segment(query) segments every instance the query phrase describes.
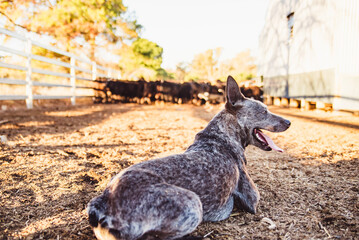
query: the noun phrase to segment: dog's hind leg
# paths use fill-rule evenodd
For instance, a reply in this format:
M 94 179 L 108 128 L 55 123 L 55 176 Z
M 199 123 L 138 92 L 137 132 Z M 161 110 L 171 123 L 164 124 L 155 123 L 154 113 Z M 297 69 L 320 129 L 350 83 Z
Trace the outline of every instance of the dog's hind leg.
M 152 228 L 142 235 L 138 240 L 162 239 L 164 240 L 177 239 L 193 232 L 202 220 L 202 205 L 199 196 L 193 192 L 182 188 L 164 183 L 161 183 L 151 187 L 148 191 L 148 195 L 141 199 L 146 200 L 143 206 L 143 210 L 147 217 L 146 221 L 147 223 L 151 222 Z
M 191 191 L 175 186 L 164 183 L 158 183 L 158 184 L 147 186 L 135 195 L 131 196 L 125 201 L 119 198 L 113 199 L 114 194 L 106 190 L 104 194 L 92 200 L 89 205 L 89 220 L 94 229 L 96 237 L 101 240 L 170 240 L 180 238 L 193 232 L 202 220 L 202 205 L 199 196 Z M 109 198 L 118 203 L 120 203 L 109 206 Z
M 93 199 L 89 204 L 88 210 L 90 223 L 94 228 L 95 233 L 98 239 L 143 240 L 157 239 L 162 240 L 168 240 L 180 238 L 194 231 L 201 221 L 203 213 L 201 200 L 198 195 L 193 192 L 186 189 L 165 183 L 161 177 L 150 171 L 142 170 L 133 170 L 122 173 L 113 179 L 108 187 L 102 195 Z
M 207 221 L 214 222 L 221 221 L 226 219 L 229 218 L 230 215 L 233 209 L 234 203 L 233 195 L 232 197 L 231 195 L 223 207 L 217 210 L 211 210 L 203 216 L 203 221 Z

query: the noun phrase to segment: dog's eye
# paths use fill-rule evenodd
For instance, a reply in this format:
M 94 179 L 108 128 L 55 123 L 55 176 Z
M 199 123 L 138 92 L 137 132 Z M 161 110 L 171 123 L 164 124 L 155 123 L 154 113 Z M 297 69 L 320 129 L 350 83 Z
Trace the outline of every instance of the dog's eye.
M 266 117 L 267 113 L 267 110 L 265 109 L 263 110 L 261 110 L 257 112 L 257 115 L 260 117 Z

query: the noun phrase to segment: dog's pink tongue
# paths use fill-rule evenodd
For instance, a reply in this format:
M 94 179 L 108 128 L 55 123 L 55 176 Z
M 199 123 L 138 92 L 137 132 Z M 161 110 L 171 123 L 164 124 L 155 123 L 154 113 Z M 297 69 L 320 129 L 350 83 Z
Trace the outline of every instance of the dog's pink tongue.
M 263 136 L 261 137 L 264 137 L 269 146 L 274 150 L 279 152 L 283 152 L 283 150 L 276 145 L 270 137 L 266 135 L 262 132 L 259 133 Z

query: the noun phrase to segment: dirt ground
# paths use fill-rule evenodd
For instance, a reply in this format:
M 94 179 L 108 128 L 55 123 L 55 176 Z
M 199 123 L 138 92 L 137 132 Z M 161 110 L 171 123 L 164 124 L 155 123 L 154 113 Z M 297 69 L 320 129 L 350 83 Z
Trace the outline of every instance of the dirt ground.
M 86 206 L 89 201 L 103 191 L 110 178 L 123 169 L 135 163 L 161 156 L 182 152 L 191 144 L 196 133 L 205 127 L 207 123 L 223 106 L 201 107 L 189 105 L 154 105 L 115 104 L 111 105 L 84 105 L 73 107 L 38 107 L 34 110 L 14 110 L 0 111 L 0 135 L 7 136 L 7 142 L 0 145 L 0 239 L 95 239 L 87 220 Z M 203 236 L 207 239 L 359 239 L 359 117 L 347 113 L 311 111 L 270 107 L 272 111 L 285 117 L 292 121 L 292 127 L 284 133 L 268 133 L 278 145 L 284 149 L 285 153 L 265 152 L 253 147 L 248 147 L 246 151 L 249 171 L 260 192 L 261 196 L 258 213 L 254 215 L 235 210 L 229 219 L 216 223 L 202 223 L 191 236 Z

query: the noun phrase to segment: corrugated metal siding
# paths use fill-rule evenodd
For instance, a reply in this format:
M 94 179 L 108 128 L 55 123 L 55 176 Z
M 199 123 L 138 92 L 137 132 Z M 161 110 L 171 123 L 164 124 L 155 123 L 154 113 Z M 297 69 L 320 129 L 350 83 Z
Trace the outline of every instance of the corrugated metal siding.
M 336 42 L 335 46 L 336 50 L 336 81 L 335 88 L 337 97 L 334 102 L 333 107 L 335 109 L 355 110 L 359 110 L 359 0 L 342 0 L 337 3 L 337 12 L 336 37 Z
M 334 69 L 328 69 L 311 72 L 302 73 L 296 74 L 291 74 L 288 81 L 286 76 L 278 77 L 270 77 L 264 79 L 264 94 L 275 97 L 283 97 L 297 99 L 303 99 L 309 101 L 318 101 L 328 103 L 333 103 L 335 95 L 335 78 Z
M 339 9 L 337 19 L 337 28 L 336 32 L 338 40 L 336 43 L 337 54 L 337 69 L 338 73 L 342 73 L 352 75 L 359 75 L 359 0 L 342 0 L 338 6 Z
M 266 77 L 272 77 L 286 75 L 287 73 L 287 60 L 288 56 L 286 43 L 288 39 L 287 23 L 286 15 L 287 17 L 289 6 L 289 1 L 284 2 L 280 1 L 271 1 L 268 7 L 265 23 L 264 27 L 259 38 L 259 66 L 258 66 L 260 74 Z
M 264 94 L 269 96 L 276 97 L 282 97 L 286 96 L 287 77 L 285 76 L 279 76 L 275 77 L 268 77 L 264 78 L 264 83 L 263 88 Z
M 330 69 L 316 71 L 290 75 L 289 82 L 289 97 L 296 99 L 304 99 L 310 101 L 319 101 L 329 103 L 333 103 L 333 99 L 335 95 L 334 87 L 335 85 L 335 79 L 334 68 Z
M 285 76 L 288 74 L 295 74 L 316 71 L 335 67 L 334 52 L 334 26 L 336 14 L 334 4 L 335 0 L 296 0 L 288 1 L 272 0 L 269 5 L 265 25 L 259 39 L 259 73 L 264 76 L 268 77 Z M 289 31 L 288 27 L 287 14 L 294 12 L 293 38 L 288 46 L 288 35 Z
M 333 24 L 335 21 L 335 8 L 332 0 L 302 0 L 295 5 L 294 14 L 294 21 L 293 38 L 290 44 L 289 71 L 289 74 L 296 74 L 308 72 L 312 72 L 335 67 L 334 52 L 334 31 Z
M 294 0 L 288 1 L 272 0 L 269 5 L 265 25 L 259 40 L 259 72 L 264 78 L 264 90 L 266 95 L 273 96 L 303 99 L 333 103 L 335 109 L 359 109 L 359 0 Z M 293 38 L 288 46 L 288 30 L 286 14 L 294 11 L 294 19 Z

